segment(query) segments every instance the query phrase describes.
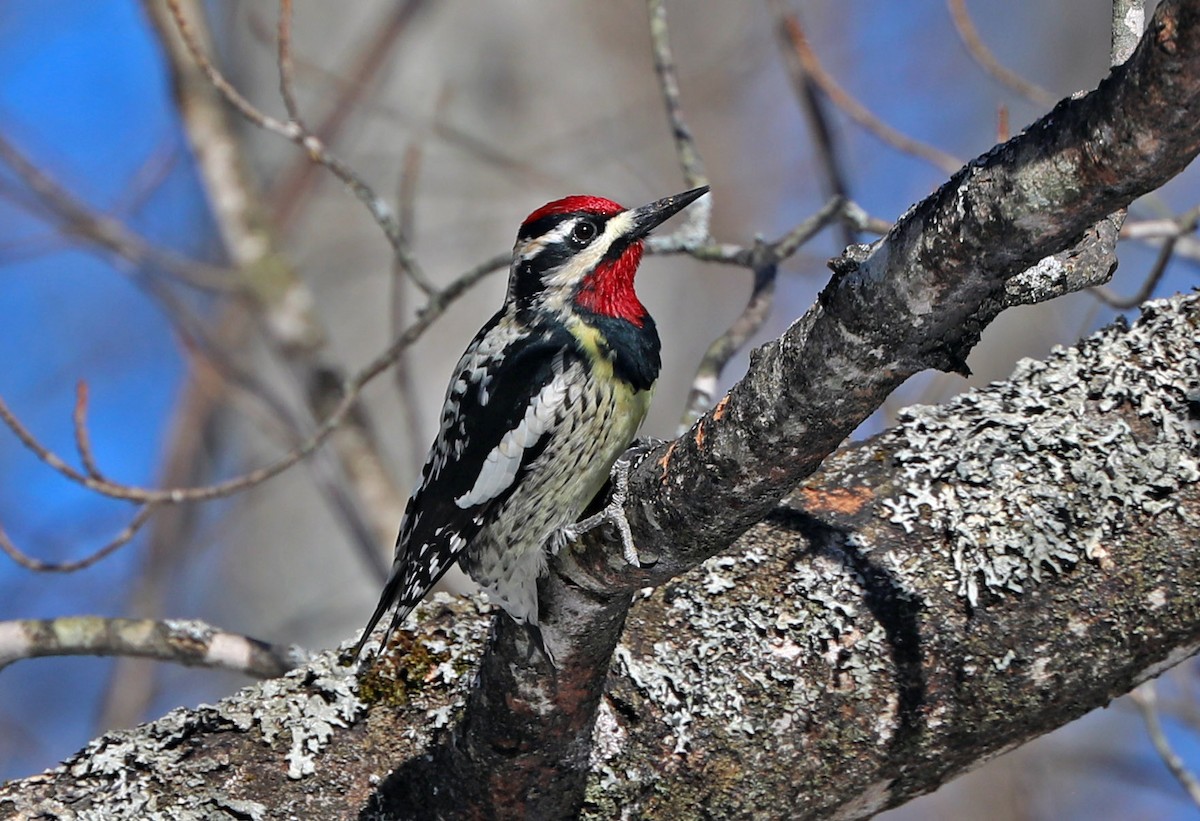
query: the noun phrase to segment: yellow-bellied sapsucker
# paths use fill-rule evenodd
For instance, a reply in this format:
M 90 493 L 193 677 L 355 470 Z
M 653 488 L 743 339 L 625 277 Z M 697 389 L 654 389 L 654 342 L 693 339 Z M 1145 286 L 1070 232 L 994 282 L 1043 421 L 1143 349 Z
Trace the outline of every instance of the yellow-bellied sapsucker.
M 376 608 L 353 653 L 357 657 L 375 625 L 393 604 L 397 606 L 384 640 L 455 561 L 517 622 L 528 624 L 539 639 L 537 581 L 547 570 L 547 549 L 557 545 L 606 482 L 615 461 L 630 444 L 645 415 L 660 368 L 660 344 L 655 324 L 634 292 L 634 279 L 649 231 L 707 192 L 705 186 L 631 210 L 599 197 L 572 196 L 549 203 L 530 214 L 518 231 L 504 306 L 475 336 L 454 370 L 440 417 L 440 429 L 423 468 L 421 485 L 410 497 L 400 529 L 392 571 Z

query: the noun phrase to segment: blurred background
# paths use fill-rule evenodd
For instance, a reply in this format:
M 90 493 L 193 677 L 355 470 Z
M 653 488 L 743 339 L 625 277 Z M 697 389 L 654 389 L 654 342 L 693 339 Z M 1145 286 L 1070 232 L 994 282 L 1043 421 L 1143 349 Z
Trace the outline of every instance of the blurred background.
M 204 485 L 271 462 L 310 432 L 342 381 L 385 349 L 425 303 L 425 294 L 396 270 L 386 236 L 340 181 L 289 141 L 230 114 L 181 65 L 163 0 L 10 0 L 0 5 L 0 396 L 44 444 L 78 465 L 72 416 L 80 379 L 89 385 L 88 430 L 101 472 L 119 482 L 150 487 Z M 395 209 L 425 276 L 438 288 L 510 248 L 518 224 L 536 206 L 569 193 L 596 193 L 632 206 L 685 189 L 656 78 L 644 3 L 362 1 L 348 5 L 296 0 L 292 55 L 296 104 L 305 124 Z M 782 235 L 841 190 L 878 221 L 892 222 L 966 161 L 1045 113 L 1058 98 L 1094 87 L 1109 69 L 1110 6 L 1098 1 L 877 0 L 684 3 L 666 5 L 684 112 L 711 178 L 714 237 L 741 244 Z M 200 504 L 162 508 L 129 543 L 76 573 L 34 572 L 0 555 L 0 620 L 85 615 L 196 619 L 271 642 L 322 649 L 353 636 L 373 608 L 402 508 L 434 431 L 447 376 L 467 340 L 503 300 L 503 271 L 474 286 L 363 393 L 363 420 L 311 459 L 236 496 Z M 1150 744 L 1137 709 L 1124 698 L 887 816 L 891 818 L 1188 818 L 1199 813 Z M 221 697 L 249 680 L 232 674 L 131 660 L 80 658 L 25 661 L 0 671 L 0 780 L 49 768 L 99 732 Z M 652 256 L 643 265 L 638 287 L 664 338 L 664 369 L 645 434 L 673 436 L 704 349 L 744 309 L 753 278 L 746 269 Z M 15 546 L 45 563 L 85 559 L 124 529 L 136 509 L 65 481 L 0 428 L 0 525 Z M 1122 313 L 1090 292 L 1003 314 L 970 359 L 975 378 L 927 374 L 906 384 L 859 434 L 878 431 L 901 406 L 937 402 L 968 387 L 1006 377 L 1017 360 L 1072 342 Z M 276 52 L 277 4 L 211 0 L 193 31 L 234 86 L 261 111 L 286 123 Z M 751 345 L 773 338 L 806 309 L 828 277 L 825 259 L 873 234 L 833 224 L 781 268 L 773 311 Z M 1197 664 L 1191 660 L 1162 679 L 1159 692 L 1167 735 L 1185 761 L 1200 769 Z M 1193 168 L 1132 210 L 1130 225 L 1174 219 L 1200 201 Z M 1156 241 L 1125 241 L 1112 292 L 1136 294 L 1156 262 Z M 1153 291 L 1158 296 L 1195 287 L 1199 254 L 1186 236 Z M 998 62 L 1030 87 L 986 67 L 972 29 Z M 722 391 L 746 368 L 743 349 L 720 376 Z M 783 20 L 801 24 L 809 50 L 781 32 Z M 871 116 L 917 147 L 861 123 Z

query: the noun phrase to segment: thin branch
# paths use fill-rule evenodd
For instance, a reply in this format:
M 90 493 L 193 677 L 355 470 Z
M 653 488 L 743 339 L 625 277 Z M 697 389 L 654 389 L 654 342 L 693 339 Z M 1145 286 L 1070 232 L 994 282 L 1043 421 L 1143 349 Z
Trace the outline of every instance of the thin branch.
M 399 263 L 420 289 L 427 294 L 432 294 L 436 289 L 426 277 L 410 253 L 393 210 L 358 174 L 330 151 L 320 137 L 306 130 L 299 121 L 283 122 L 261 111 L 243 97 L 215 66 L 205 53 L 191 25 L 184 16 L 179 0 L 165 0 L 180 33 L 191 55 L 209 81 L 242 116 L 262 129 L 279 135 L 304 148 L 312 161 L 326 167 L 345 184 L 366 208 L 387 238 Z
M 956 171 L 964 165 L 959 159 L 935 147 L 909 137 L 884 123 L 844 90 L 824 69 L 808 42 L 803 28 L 795 14 L 784 12 L 781 19 L 784 34 L 806 72 L 836 106 L 855 122 L 901 152 L 921 158 L 948 174 Z
M 794 48 L 789 48 L 785 28 L 781 26 L 780 30 L 789 77 L 795 95 L 808 123 L 818 167 L 822 173 L 825 198 L 837 197 L 848 201 L 850 197 L 849 185 L 841 162 L 840 147 L 834 135 L 834 127 L 825 104 L 827 98 L 822 96 L 819 87 L 800 61 Z M 843 219 L 840 241 L 843 247 L 857 242 L 854 227 L 848 219 Z M 776 1 L 777 14 L 782 10 Z
M 1000 63 L 983 41 L 971 18 L 966 6 L 965 0 L 947 0 L 949 10 L 956 30 L 971 56 L 987 74 L 1011 90 L 1040 106 L 1048 108 L 1054 105 L 1058 98 L 1039 86 L 1026 80 Z
M 88 390 L 87 383 L 81 380 L 76 385 L 76 401 L 73 416 L 73 424 L 76 447 L 82 463 L 88 475 L 93 478 L 100 479 L 104 478 L 97 466 L 91 444 L 86 423 L 88 399 Z
M 190 666 L 229 670 L 262 679 L 280 676 L 305 662 L 309 655 L 299 647 L 273 645 L 244 636 L 222 631 L 198 620 L 174 620 L 112 619 L 95 616 L 76 616 L 44 620 L 19 620 L 0 622 L 0 669 L 19 660 L 50 656 L 130 656 L 148 658 Z
M 670 46 L 664 0 L 647 0 L 650 33 L 655 66 L 666 112 L 671 126 L 677 155 L 688 188 L 694 188 L 709 184 L 703 161 L 691 131 L 683 117 L 676 66 Z M 709 236 L 712 202 L 711 196 L 702 198 L 689 208 L 684 223 L 675 234 L 695 243 L 702 242 Z
M 291 121 L 304 128 L 294 92 L 294 69 L 291 50 L 291 32 L 292 0 L 279 0 L 278 35 L 278 63 L 280 87 L 280 93 Z
M 185 132 L 194 153 L 226 251 L 254 300 L 246 306 L 270 343 L 270 354 L 280 358 L 297 391 L 313 383 L 314 375 L 323 367 L 316 356 L 328 338 L 315 311 L 313 294 L 280 249 L 265 220 L 260 198 L 228 121 L 224 101 L 195 59 L 170 9 L 158 0 L 143 0 L 169 60 Z M 311 477 L 350 537 L 350 543 L 374 574 L 384 570 L 377 547 L 379 542 L 345 482 L 346 472 L 326 454 L 320 452 L 308 463 Z M 249 396 L 264 403 L 286 428 L 284 451 L 300 442 L 323 412 L 306 413 L 291 402 L 279 402 L 268 387 L 228 358 L 218 364 L 241 391 L 231 394 L 234 400 Z M 183 4 L 192 20 L 191 40 L 208 50 L 208 32 L 195 0 Z M 244 343 L 248 328 L 240 304 L 227 304 L 224 323 L 238 330 L 231 338 Z M 290 29 L 285 22 L 285 58 L 290 49 Z
M 356 527 L 356 544 L 369 568 L 381 584 L 386 580 L 391 563 L 379 551 L 380 544 L 390 544 L 395 537 L 397 524 L 403 515 L 405 499 L 383 460 L 379 440 L 361 403 L 356 403 L 331 439 L 328 448 L 338 458 L 334 461 L 323 451 L 315 454 L 311 467 L 321 489 L 333 504 L 344 508 L 346 520 Z M 311 374 L 307 400 L 318 418 L 333 410 L 341 397 L 342 379 L 339 372 L 330 368 L 318 368 Z M 348 483 L 355 493 L 349 494 L 344 487 Z
M 1122 228 L 1120 234 L 1121 239 L 1129 239 L 1141 241 L 1149 240 L 1182 239 L 1185 231 L 1181 229 L 1179 216 L 1174 218 L 1150 219 L 1131 221 L 1126 222 Z
M 143 503 L 181 503 L 187 501 L 204 501 L 228 496 L 261 483 L 281 473 L 310 455 L 333 433 L 352 410 L 365 386 L 394 363 L 399 354 L 423 334 L 445 311 L 457 299 L 484 276 L 508 265 L 512 255 L 504 254 L 493 258 L 470 270 L 438 292 L 434 293 L 419 311 L 416 320 L 387 348 L 347 381 L 344 393 L 332 412 L 315 431 L 292 450 L 271 464 L 225 481 L 202 487 L 155 489 L 121 484 L 91 477 L 74 468 L 42 444 L 17 418 L 0 397 L 0 419 L 11 429 L 21 442 L 41 460 L 67 478 L 107 497 Z
M 754 280 L 751 295 L 744 310 L 723 334 L 711 343 L 698 367 L 680 424 L 680 435 L 712 407 L 718 390 L 720 375 L 729 361 L 765 323 L 772 306 L 779 263 L 793 254 L 801 246 L 837 218 L 846 214 L 843 201 L 835 196 L 821 210 L 773 243 L 757 242 L 752 249 L 741 249 L 725 261 L 744 265 L 754 272 Z
M 819 210 L 776 241 L 766 246 L 766 252 L 773 263 L 779 263 L 790 257 L 804 244 L 836 218 L 849 213 L 846 201 L 839 197 L 833 197 Z
M 1136 307 L 1149 299 L 1160 282 L 1174 254 L 1179 239 L 1184 235 L 1194 232 L 1200 222 L 1200 205 L 1181 215 L 1175 222 L 1176 232 L 1164 239 L 1154 264 L 1138 290 L 1132 296 L 1122 297 L 1106 286 L 1095 286 L 1090 292 L 1103 302 L 1116 309 L 1128 309 Z
M 778 268 L 778 264 L 768 263 L 754 270 L 754 277 L 751 295 L 743 311 L 724 333 L 710 344 L 697 369 L 677 433 L 681 435 L 712 407 L 719 388 L 720 375 L 728 362 L 764 324 L 772 309 Z
M 159 468 L 159 482 L 167 486 L 198 484 L 213 468 L 209 449 L 218 417 L 216 409 L 224 404 L 228 386 L 224 376 L 201 358 L 190 364 L 188 378 L 178 396 L 170 420 Z M 165 505 L 159 507 L 135 556 L 137 566 L 130 575 L 134 582 L 121 609 L 126 616 L 133 618 L 159 618 L 168 612 L 168 589 L 172 578 L 191 551 L 197 528 L 204 519 L 195 505 Z M 101 731 L 114 727 L 130 727 L 143 720 L 160 687 L 160 668 L 150 660 L 124 657 L 115 660 L 105 677 L 99 706 L 95 713 L 94 726 Z M 234 330 L 248 318 L 245 311 L 235 309 L 222 313 L 218 333 Z
M 852 220 L 858 230 L 882 237 L 889 233 L 893 226 L 892 222 L 871 215 L 857 203 L 853 201 L 846 201 L 843 206 L 846 218 Z
M 369 29 L 375 34 L 365 47 L 360 50 L 358 60 L 350 69 L 348 79 L 336 77 L 339 92 L 334 98 L 333 106 L 312 131 L 326 145 L 335 144 L 343 129 L 350 121 L 350 113 L 364 99 L 410 22 L 427 0 L 404 0 L 390 5 L 383 15 L 384 19 L 373 23 Z M 306 201 L 314 181 L 316 165 L 300 157 L 279 175 L 279 182 L 272 187 L 271 198 L 274 205 L 273 220 L 276 229 L 285 232 Z M 255 26 L 256 16 L 251 14 L 253 33 L 266 26 Z M 411 236 L 402 219 L 398 221 L 405 236 Z M 314 68 L 300 59 L 296 63 L 301 69 Z M 330 73 L 318 68 L 323 78 Z
M 13 143 L 0 133 L 0 157 L 16 174 L 34 195 L 32 201 L 26 203 L 24 195 L 15 200 L 28 208 L 35 202 L 59 223 L 62 231 L 107 251 L 137 267 L 150 266 L 160 269 L 183 284 L 206 291 L 227 292 L 236 289 L 227 269 L 184 258 L 174 253 L 157 248 L 132 231 L 119 221 L 96 213 L 28 159 Z
M 28 570 L 37 572 L 69 573 L 84 569 L 102 560 L 131 541 L 153 514 L 155 505 L 147 504 L 140 508 L 128 524 L 114 538 L 91 554 L 79 560 L 59 563 L 41 561 L 18 549 L 1 525 L 0 527 L 0 549 L 15 562 Z
M 133 173 L 119 197 L 109 208 L 109 212 L 114 215 L 126 215 L 136 213 L 166 181 L 183 155 L 178 139 L 172 134 L 163 139 Z
M 1156 682 L 1148 681 L 1140 688 L 1131 692 L 1130 697 L 1141 713 L 1148 734 L 1158 754 L 1173 776 L 1184 789 L 1193 803 L 1200 807 L 1200 782 L 1175 751 L 1163 731 L 1157 707 L 1157 697 Z

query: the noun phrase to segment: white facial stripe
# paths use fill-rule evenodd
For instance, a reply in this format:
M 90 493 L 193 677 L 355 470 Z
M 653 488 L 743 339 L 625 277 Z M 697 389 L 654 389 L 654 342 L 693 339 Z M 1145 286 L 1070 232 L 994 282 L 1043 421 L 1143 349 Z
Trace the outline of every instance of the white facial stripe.
M 632 227 L 633 218 L 629 210 L 613 216 L 607 220 L 603 234 L 592 242 L 584 249 L 567 260 L 567 262 L 543 280 L 547 285 L 562 288 L 572 285 L 595 267 L 603 258 L 615 241 L 627 233 Z
M 554 425 L 560 410 L 567 397 L 567 383 L 561 374 L 544 387 L 528 406 L 524 417 L 515 427 L 506 433 L 499 444 L 489 452 L 473 487 L 465 494 L 455 500 L 457 507 L 464 509 L 490 501 L 506 491 L 515 479 L 525 452 L 536 444 Z

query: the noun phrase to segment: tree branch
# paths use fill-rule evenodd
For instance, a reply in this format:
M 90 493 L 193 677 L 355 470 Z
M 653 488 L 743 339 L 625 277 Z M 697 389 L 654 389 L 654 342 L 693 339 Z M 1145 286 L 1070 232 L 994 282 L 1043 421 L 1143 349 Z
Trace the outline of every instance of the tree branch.
M 307 659 L 307 653 L 296 647 L 285 648 L 216 629 L 200 621 L 180 620 L 109 619 L 96 616 L 76 616 L 45 620 L 20 620 L 0 622 L 0 670 L 16 661 L 41 657 L 82 655 L 142 657 L 188 665 L 230 670 L 259 678 L 270 678 L 282 675 Z
M 468 734 L 437 763 L 461 776 L 422 795 L 425 800 L 456 801 L 481 814 L 496 811 L 493 799 L 515 814 L 568 815 L 582 800 L 583 780 L 572 751 L 589 745 L 597 693 L 608 671 L 606 660 L 618 641 L 629 597 L 643 587 L 660 586 L 730 546 L 806 477 L 906 378 L 926 368 L 961 371 L 982 329 L 1003 307 L 1006 283 L 1047 256 L 1069 247 L 1097 222 L 1180 172 L 1200 150 L 1200 121 L 1188 114 L 1200 105 L 1200 3 L 1167 1 L 1159 5 L 1152 25 L 1133 56 L 1090 94 L 1065 101 L 1026 131 L 968 165 L 902 218 L 884 239 L 870 248 L 856 247 L 834 265 L 835 275 L 813 308 L 778 339 L 755 352 L 747 375 L 681 438 L 646 454 L 632 466 L 626 512 L 644 565 L 630 568 L 615 544 L 592 539 L 558 555 L 540 589 L 542 631 L 561 664 L 556 679 L 544 667 L 522 666 L 520 626 L 499 618 L 476 687 L 484 693 L 505 692 L 508 699 L 476 714 L 471 700 L 463 724 Z M 471 786 L 494 780 L 508 785 L 504 794 L 478 797 Z M 507 759 L 473 754 L 491 744 L 517 751 Z M 524 730 L 513 749 L 511 729 L 520 719 Z M 509 661 L 491 661 L 497 652 Z
M 598 726 L 586 736 L 584 817 L 611 818 L 619 808 L 642 817 L 700 815 L 741 817 L 770 806 L 791 817 L 864 817 L 932 789 L 991 756 L 1080 716 L 1194 652 L 1200 645 L 1200 368 L 1196 357 L 1200 296 L 1155 303 L 1131 330 L 1119 324 L 1043 363 L 1025 362 L 1009 381 L 965 394 L 943 408 L 911 408 L 897 428 L 836 455 L 780 508 L 745 534 L 733 552 L 674 580 L 634 605 L 600 700 Z M 464 774 L 437 767 L 442 749 L 466 742 L 451 720 L 472 697 L 470 680 L 489 621 L 473 599 L 449 604 L 444 595 L 421 607 L 415 629 L 399 631 L 396 646 L 356 680 L 327 653 L 286 677 L 249 688 L 213 707 L 177 712 L 132 731 L 107 734 L 54 771 L 0 787 L 0 814 L 38 811 L 50 817 L 92 810 L 109 818 L 194 810 L 213 818 L 298 817 L 365 819 L 451 809 Z M 1026 513 L 1031 500 L 1061 511 L 1062 528 L 1047 548 Z M 558 691 L 580 694 L 565 664 Z M 486 780 L 464 786 L 483 790 L 506 782 Z M 521 749 L 498 745 L 492 752 L 516 756 Z M 510 690 L 518 703 L 532 694 Z
M 906 378 L 926 368 L 960 370 L 981 329 L 978 319 L 1003 292 L 1005 283 L 1040 260 L 1076 242 L 1088 227 L 1179 173 L 1200 150 L 1200 121 L 1187 113 L 1200 103 L 1200 7 L 1191 2 L 1164 2 L 1136 53 L 1089 95 L 1065 101 L 1018 136 L 968 165 L 900 220 L 887 237 L 859 256 L 843 257 L 817 304 L 779 340 L 755 352 L 748 375 L 684 437 L 658 452 L 631 475 L 631 502 L 626 506 L 640 547 L 661 555 L 658 565 L 642 572 L 622 571 L 606 580 L 632 589 L 661 582 L 722 549 L 808 474 Z

